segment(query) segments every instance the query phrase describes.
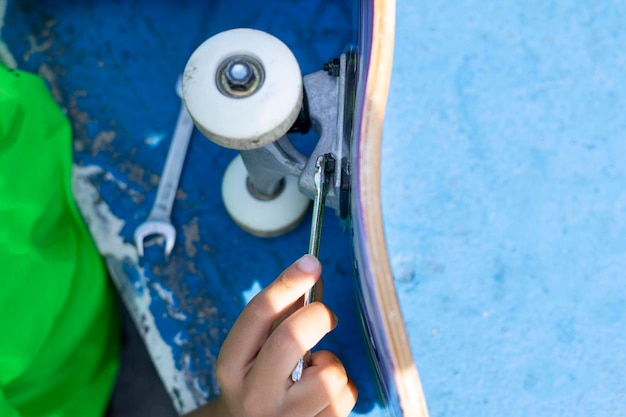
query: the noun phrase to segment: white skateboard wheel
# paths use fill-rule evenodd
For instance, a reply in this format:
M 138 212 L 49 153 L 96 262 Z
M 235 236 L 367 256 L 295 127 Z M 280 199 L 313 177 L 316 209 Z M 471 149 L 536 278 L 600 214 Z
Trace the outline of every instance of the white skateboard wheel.
M 271 143 L 284 135 L 294 123 L 302 106 L 303 88 L 301 71 L 294 55 L 284 43 L 272 35 L 253 29 L 234 29 L 217 34 L 205 41 L 193 52 L 186 65 L 183 78 L 183 95 L 186 106 L 198 129 L 212 141 L 224 147 L 241 150 L 255 149 Z M 252 75 L 252 82 L 245 81 L 231 88 L 233 77 L 238 81 Z
M 258 237 L 272 237 L 281 235 L 293 229 L 300 223 L 307 213 L 310 200 L 299 191 L 296 178 L 292 176 L 286 176 L 283 191 L 271 200 L 262 200 L 252 195 L 248 187 L 248 174 L 240 154 L 228 166 L 224 175 L 222 185 L 222 196 L 227 212 L 239 227 Z

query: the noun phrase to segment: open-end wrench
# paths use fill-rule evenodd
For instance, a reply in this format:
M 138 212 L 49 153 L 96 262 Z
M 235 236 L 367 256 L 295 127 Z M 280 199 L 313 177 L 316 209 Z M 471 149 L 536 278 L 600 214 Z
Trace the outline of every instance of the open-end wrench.
M 314 180 L 315 193 L 313 204 L 312 223 L 310 235 L 308 254 L 318 257 L 319 255 L 323 217 L 325 205 L 325 201 L 331 176 L 334 170 L 334 158 L 329 154 L 318 156 L 315 164 L 313 181 Z M 291 375 L 292 382 L 296 382 L 301 379 L 303 370 L 307 366 L 310 359 L 310 352 L 307 352 L 304 357 L 300 358 Z M 315 285 L 307 291 L 304 297 L 304 305 L 306 306 L 315 300 Z
M 151 235 L 161 235 L 165 241 L 165 257 L 168 258 L 175 244 L 176 230 L 171 223 L 170 217 L 178 185 L 190 138 L 194 128 L 194 124 L 182 100 L 182 77 L 179 76 L 175 87 L 176 93 L 181 100 L 181 104 L 176 126 L 170 146 L 161 178 L 158 187 L 155 201 L 146 221 L 139 225 L 134 233 L 134 240 L 140 256 L 144 255 L 144 239 Z

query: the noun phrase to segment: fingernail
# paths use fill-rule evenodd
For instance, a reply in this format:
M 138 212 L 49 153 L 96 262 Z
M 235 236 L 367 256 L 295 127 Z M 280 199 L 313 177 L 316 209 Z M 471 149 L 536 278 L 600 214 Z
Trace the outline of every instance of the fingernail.
M 296 265 L 299 270 L 303 272 L 308 274 L 312 274 L 317 272 L 319 267 L 319 262 L 313 255 L 306 254 L 298 260 Z

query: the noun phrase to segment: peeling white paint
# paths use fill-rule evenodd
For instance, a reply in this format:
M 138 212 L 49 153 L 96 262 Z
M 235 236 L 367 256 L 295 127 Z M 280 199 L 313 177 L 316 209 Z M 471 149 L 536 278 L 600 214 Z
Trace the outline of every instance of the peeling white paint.
M 110 256 L 134 264 L 138 264 L 138 254 L 135 246 L 124 241 L 120 234 L 126 222 L 113 214 L 107 204 L 102 199 L 96 187 L 91 183 L 90 178 L 104 174 L 105 180 L 118 184 L 111 175 L 98 166 L 84 166 L 73 165 L 73 181 L 72 185 L 75 200 L 84 217 L 95 240 L 101 254 L 106 257 Z
M 200 383 L 197 377 L 194 381 L 194 387 L 196 391 L 201 393 L 205 398 L 207 398 L 211 395 L 210 394 Z
M 4 25 L 4 18 L 6 14 L 6 10 L 8 5 L 8 0 L 0 0 L 0 61 L 9 68 L 17 68 L 17 63 L 14 57 L 6 44 L 3 40 L 1 35 L 2 29 Z
M 182 332 L 178 332 L 175 337 L 174 339 L 174 343 L 179 346 L 182 346 L 188 342 L 187 338 L 183 336 L 183 334 Z
M 128 194 L 132 196 L 135 196 L 139 194 L 136 190 L 129 188 L 127 183 L 120 179 L 116 177 L 111 173 L 107 171 L 104 175 L 105 180 L 113 182 L 122 190 L 123 190 Z
M 177 310 L 174 306 L 174 296 L 173 292 L 169 290 L 158 282 L 151 284 L 161 299 L 166 302 L 168 309 L 169 315 L 175 319 L 183 321 L 187 319 L 187 316 L 182 312 Z
M 91 183 L 90 179 L 104 174 L 103 168 L 96 166 L 82 166 L 74 165 L 72 184 L 75 200 L 91 232 L 100 252 L 104 257 L 112 277 L 129 311 L 141 333 L 154 363 L 167 390 L 170 394 L 179 413 L 185 413 L 197 408 L 198 404 L 187 384 L 187 376 L 176 368 L 171 348 L 161 337 L 150 309 L 152 300 L 148 288 L 144 269 L 138 265 L 138 254 L 134 245 L 124 241 L 120 234 L 126 222 L 113 214 L 107 204 L 100 196 L 97 188 Z M 137 273 L 140 281 L 133 286 L 123 267 L 132 267 Z M 104 179 L 119 184 L 112 175 L 106 174 Z M 200 385 L 193 380 L 193 385 Z

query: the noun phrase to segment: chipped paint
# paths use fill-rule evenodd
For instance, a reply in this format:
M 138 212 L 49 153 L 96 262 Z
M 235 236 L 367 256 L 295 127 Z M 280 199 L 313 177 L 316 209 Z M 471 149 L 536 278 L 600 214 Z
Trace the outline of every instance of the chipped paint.
M 175 337 L 173 341 L 175 341 L 173 342 L 179 346 L 182 346 L 188 342 L 188 338 L 183 335 L 183 332 L 179 332 Z
M 38 75 L 39 75 L 48 82 L 52 96 L 57 103 L 62 103 L 63 97 L 60 89 L 58 85 L 58 78 L 57 74 L 50 66 L 46 64 L 42 64 L 38 69 Z
M 85 90 L 80 89 L 73 92 L 69 97 L 66 107 L 66 111 L 72 123 L 74 134 L 74 147 L 76 151 L 84 151 L 89 145 L 90 147 L 91 140 L 87 134 L 86 126 L 91 119 L 89 114 L 79 108 L 78 103 L 79 98 L 84 97 L 88 94 Z M 63 104 L 61 100 L 56 100 L 61 104 Z
M 104 172 L 104 179 L 115 183 L 119 189 L 123 190 L 129 195 L 133 197 L 139 195 L 139 193 L 135 190 L 129 187 L 127 182 L 124 181 L 116 177 L 111 173 L 110 172 L 106 172 L 105 174 Z
M 76 201 L 95 239 L 101 254 L 105 256 L 111 256 L 121 260 L 126 259 L 134 263 L 138 263 L 138 255 L 135 247 L 122 239 L 120 233 L 126 222 L 114 216 L 111 212 L 109 207 L 99 196 L 98 189 L 89 181 L 96 176 L 108 176 L 103 168 L 98 166 L 80 166 L 73 164 L 73 190 Z
M 4 63 L 8 68 L 17 68 L 17 63 L 11 52 L 6 44 L 3 40 L 1 35 L 2 29 L 4 25 L 4 19 L 8 3 L 7 0 L 0 0 L 0 62 Z
M 183 232 L 185 240 L 184 243 L 185 251 L 189 257 L 193 257 L 197 254 L 197 249 L 194 243 L 200 242 L 200 234 L 199 230 L 198 219 L 194 218 L 188 223 L 183 226 Z
M 117 135 L 115 131 L 109 130 L 102 130 L 95 136 L 91 150 L 91 154 L 94 156 L 102 150 L 108 148 L 110 144 L 114 141 Z
M 161 299 L 165 301 L 168 308 L 169 315 L 174 318 L 182 321 L 187 320 L 187 316 L 178 309 L 175 305 L 175 298 L 173 292 L 157 282 L 151 284 Z
M 23 55 L 23 61 L 28 62 L 30 58 L 33 54 L 45 52 L 49 50 L 54 43 L 54 38 L 53 34 L 52 29 L 56 24 L 56 20 L 52 19 L 45 22 L 44 28 L 42 30 L 40 36 L 43 40 L 40 44 L 37 39 L 34 35 L 28 35 L 27 37 L 30 47 Z
M 188 372 L 177 370 L 172 349 L 161 337 L 159 329 L 150 309 L 153 301 L 148 288 L 148 279 L 143 268 L 138 266 L 138 254 L 135 246 L 123 240 L 121 232 L 126 222 L 113 214 L 109 206 L 100 197 L 98 190 L 91 182 L 93 177 L 104 176 L 110 180 L 111 176 L 105 174 L 102 167 L 94 166 L 81 166 L 74 164 L 72 186 L 76 201 L 100 251 L 104 257 L 114 282 L 122 295 L 131 315 L 139 328 L 143 329 L 143 338 L 150 348 L 149 352 L 165 385 L 180 413 L 184 413 L 195 409 L 199 404 L 187 387 L 187 384 L 200 385 L 195 378 L 190 378 Z M 129 267 L 134 269 L 137 279 L 133 283 L 126 271 Z M 159 284 L 155 285 L 158 294 L 163 294 L 167 300 L 167 291 L 159 292 Z M 171 298 L 167 303 L 174 304 Z

